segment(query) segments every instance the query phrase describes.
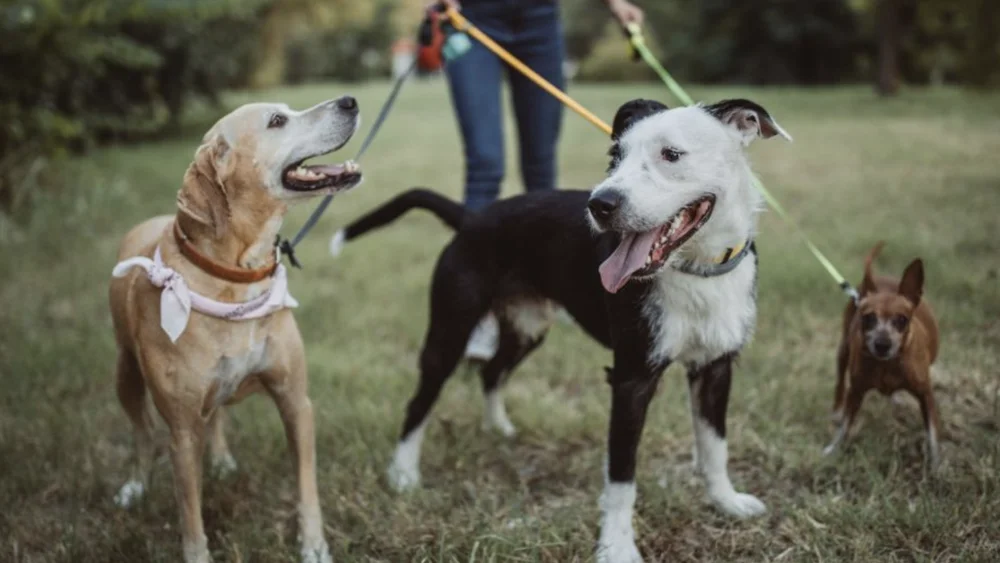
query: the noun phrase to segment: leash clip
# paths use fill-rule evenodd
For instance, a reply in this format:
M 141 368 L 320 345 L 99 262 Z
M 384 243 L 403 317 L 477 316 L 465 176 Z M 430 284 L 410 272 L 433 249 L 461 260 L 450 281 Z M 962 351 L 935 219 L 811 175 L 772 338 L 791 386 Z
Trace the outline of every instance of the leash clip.
M 302 265 L 297 259 L 295 255 L 294 247 L 289 239 L 283 239 L 279 234 L 276 239 L 275 244 L 282 256 L 287 256 L 290 264 L 298 269 L 302 269 Z M 280 262 L 280 255 L 278 259 Z

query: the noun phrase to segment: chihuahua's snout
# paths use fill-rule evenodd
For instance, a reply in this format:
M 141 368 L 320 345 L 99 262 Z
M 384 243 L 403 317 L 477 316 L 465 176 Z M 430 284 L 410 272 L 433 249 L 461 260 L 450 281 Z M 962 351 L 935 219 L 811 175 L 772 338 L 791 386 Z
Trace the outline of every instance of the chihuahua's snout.
M 358 106 L 357 102 L 355 98 L 351 96 L 344 96 L 336 100 L 336 104 L 338 108 L 344 111 L 354 113 L 358 113 Z
M 891 339 L 884 335 L 880 335 L 875 338 L 872 343 L 873 351 L 878 357 L 886 357 L 892 348 L 892 343 Z
M 600 222 L 604 222 L 611 218 L 616 211 L 620 208 L 623 201 L 623 197 L 621 193 L 615 190 L 601 190 L 592 194 L 588 202 L 588 208 L 594 219 Z

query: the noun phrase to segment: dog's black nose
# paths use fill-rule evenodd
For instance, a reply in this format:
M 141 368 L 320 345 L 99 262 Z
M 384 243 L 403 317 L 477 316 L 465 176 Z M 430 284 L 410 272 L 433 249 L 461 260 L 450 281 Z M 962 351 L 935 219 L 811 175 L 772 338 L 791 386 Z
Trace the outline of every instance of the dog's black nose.
M 337 100 L 337 106 L 341 109 L 347 111 L 356 111 L 358 107 L 357 101 L 354 97 L 350 96 L 343 96 Z
M 890 350 L 892 346 L 892 342 L 887 338 L 876 338 L 873 344 L 874 352 L 879 356 L 886 356 Z
M 588 201 L 588 208 L 595 219 L 602 220 L 608 219 L 620 206 L 623 200 L 622 196 L 619 192 L 612 190 L 605 190 L 593 194 Z

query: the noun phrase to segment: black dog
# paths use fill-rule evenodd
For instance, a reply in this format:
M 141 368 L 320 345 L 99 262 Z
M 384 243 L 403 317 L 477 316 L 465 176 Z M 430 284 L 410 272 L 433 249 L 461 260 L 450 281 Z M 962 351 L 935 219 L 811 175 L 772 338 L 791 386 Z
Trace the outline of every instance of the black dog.
M 754 496 L 736 493 L 728 477 L 725 423 L 733 359 L 748 339 L 755 321 L 756 255 L 753 240 L 761 198 L 753 186 L 744 147 L 757 137 L 788 136 L 762 107 L 743 99 L 670 110 L 656 101 L 636 100 L 624 104 L 615 115 L 609 177 L 591 193 L 580 191 L 533 192 L 497 202 L 479 213 L 467 212 L 459 204 L 427 190 L 412 189 L 351 224 L 334 238 L 339 244 L 387 224 L 414 207 L 429 210 L 458 232 L 439 257 L 432 281 L 430 323 L 421 357 L 419 387 L 409 406 L 389 476 L 394 487 L 401 490 L 418 485 L 420 445 L 430 409 L 461 358 L 469 335 L 482 315 L 492 310 L 500 324 L 499 349 L 480 371 L 487 398 L 487 421 L 510 435 L 513 431 L 497 392 L 502 377 L 542 343 L 556 305 L 563 307 L 591 337 L 613 350 L 614 365 L 606 371 L 612 394 L 606 488 L 601 501 L 603 514 L 598 559 L 606 562 L 640 561 L 631 524 L 636 454 L 649 403 L 664 369 L 675 360 L 688 367 L 698 466 L 714 503 L 729 514 L 744 517 L 762 513 L 766 507 Z

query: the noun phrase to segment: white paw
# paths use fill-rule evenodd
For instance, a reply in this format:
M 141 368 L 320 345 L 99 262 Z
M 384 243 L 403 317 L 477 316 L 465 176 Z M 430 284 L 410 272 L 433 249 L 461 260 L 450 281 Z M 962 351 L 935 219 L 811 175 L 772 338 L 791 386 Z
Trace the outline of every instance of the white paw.
M 396 492 L 400 493 L 415 489 L 420 485 L 420 474 L 419 469 L 415 466 L 399 462 L 399 460 L 394 459 L 387 472 L 387 477 L 390 485 Z
M 598 563 L 642 563 L 642 558 L 639 551 L 632 538 L 620 535 L 616 538 L 604 538 L 603 533 L 597 549 L 596 558 Z
M 226 478 L 235 473 L 238 467 L 237 463 L 231 454 L 227 453 L 212 460 L 212 473 L 215 478 L 220 479 Z
M 317 542 L 312 542 L 313 545 L 302 547 L 301 556 L 302 563 L 332 563 L 333 560 L 326 542 L 322 539 Z
M 332 256 L 335 257 L 339 256 L 342 252 L 346 242 L 346 238 L 344 230 L 338 230 L 331 239 L 329 245 L 329 251 Z
M 144 494 L 144 486 L 142 482 L 135 480 L 129 480 L 123 485 L 114 497 L 114 501 L 120 508 L 130 508 L 140 501 Z
M 504 437 L 509 438 L 515 437 L 517 433 L 516 429 L 509 419 L 490 420 L 484 420 L 483 427 L 484 431 L 495 431 Z
M 195 541 L 190 543 L 185 542 L 183 546 L 184 563 L 211 563 L 212 558 L 207 548 L 207 542 L 203 536 L 199 541 Z
M 823 456 L 829 456 L 836 452 L 837 447 L 837 443 L 832 443 L 828 445 L 823 449 Z
M 740 493 L 732 492 L 727 494 L 712 498 L 719 509 L 731 516 L 739 518 L 749 518 L 761 515 L 766 512 L 766 507 L 762 501 L 752 495 Z

